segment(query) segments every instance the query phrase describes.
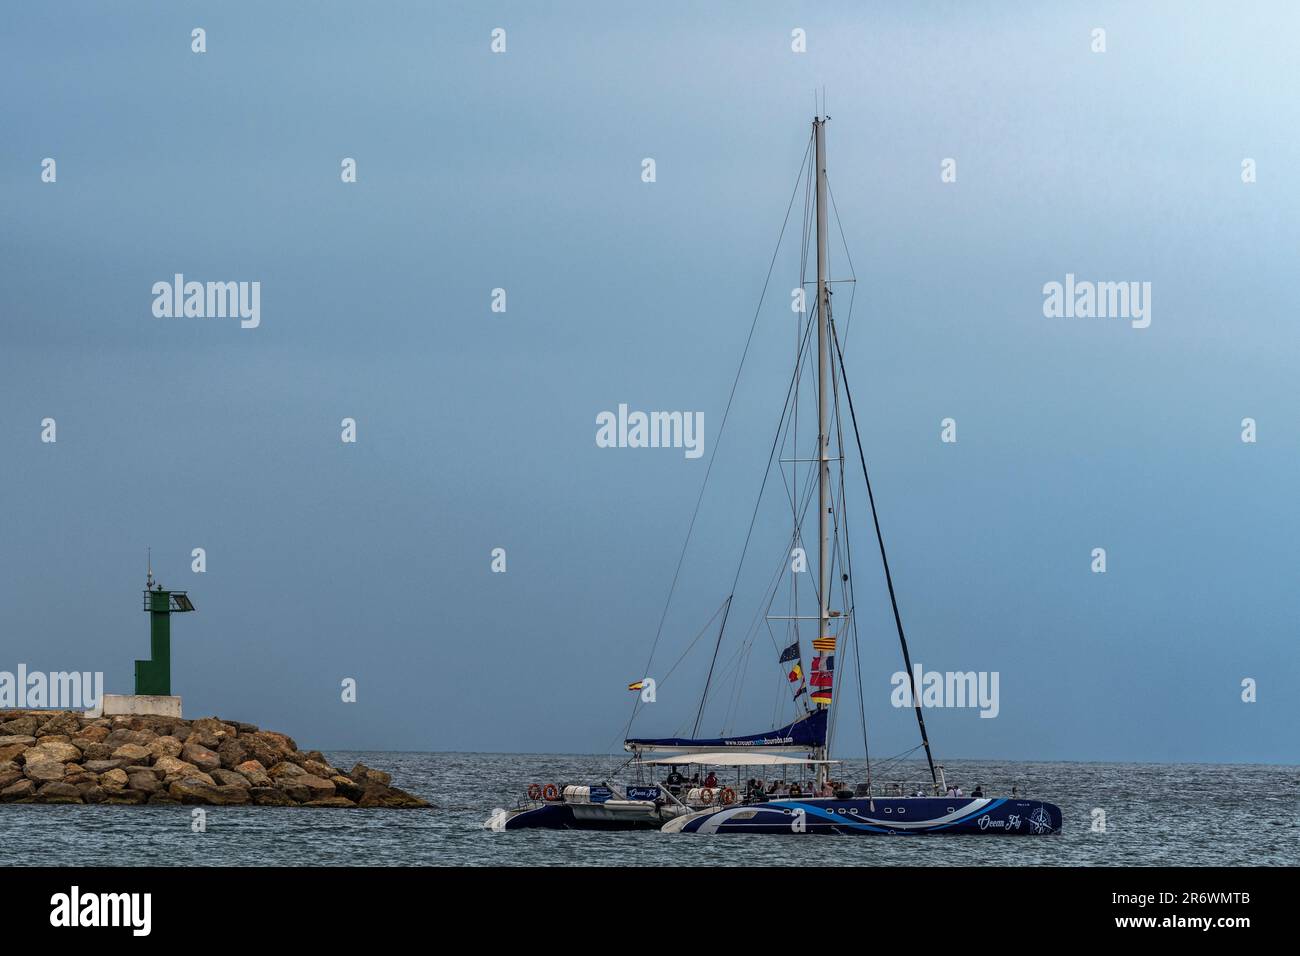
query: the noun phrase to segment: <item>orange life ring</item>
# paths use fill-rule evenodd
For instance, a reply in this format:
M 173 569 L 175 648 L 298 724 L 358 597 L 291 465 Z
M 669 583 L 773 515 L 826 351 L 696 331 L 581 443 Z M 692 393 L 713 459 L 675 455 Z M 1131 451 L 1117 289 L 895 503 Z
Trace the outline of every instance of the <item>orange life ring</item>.
M 527 791 L 528 797 L 533 800 L 537 800 L 541 798 L 543 791 L 541 785 L 534 783 L 528 786 Z
M 559 795 L 559 790 L 555 784 L 546 784 L 542 791 L 544 799 L 548 801 L 553 801 L 557 799 Z
M 713 790 L 710 788 L 702 788 L 700 795 L 700 799 L 703 804 L 708 805 L 712 803 L 713 799 Z
M 725 805 L 730 805 L 736 801 L 736 793 L 731 787 L 724 787 L 720 793 L 720 802 Z

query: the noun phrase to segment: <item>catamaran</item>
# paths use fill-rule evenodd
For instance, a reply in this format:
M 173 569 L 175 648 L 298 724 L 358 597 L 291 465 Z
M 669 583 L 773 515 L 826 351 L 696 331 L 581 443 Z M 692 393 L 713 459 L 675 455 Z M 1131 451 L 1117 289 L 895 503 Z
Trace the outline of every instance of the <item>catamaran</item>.
M 688 734 L 662 737 L 627 736 L 635 720 L 668 678 L 635 680 L 628 688 L 636 693 L 623 744 L 632 781 L 622 787 L 605 781 L 597 785 L 530 784 L 527 799 L 511 810 L 499 810 L 487 824 L 495 829 L 658 829 L 671 833 L 1046 835 L 1061 832 L 1059 807 L 1014 791 L 1011 797 L 985 796 L 979 787 L 969 796 L 948 783 L 932 752 L 845 369 L 841 334 L 832 315 L 832 286 L 855 278 L 839 280 L 830 279 L 829 219 L 833 208 L 826 168 L 826 115 L 816 115 L 781 237 L 802 185 L 805 197 L 801 276 L 792 307 L 799 321 L 794 369 L 731 591 L 691 646 L 719 623 L 701 698 Z M 923 748 L 929 777 L 918 785 L 889 780 L 887 771 L 867 757 L 865 779 L 849 786 L 831 757 L 836 695 L 847 688 L 850 669 L 855 673 L 864 742 L 866 729 L 847 507 L 846 456 L 860 465 L 886 588 L 908 680 L 921 743 L 891 760 L 891 767 Z M 734 602 L 773 465 L 778 463 L 794 529 L 779 541 L 779 563 L 750 628 L 740 636 L 738 651 L 718 664 Z M 700 727 L 729 669 L 734 683 L 727 717 L 733 716 L 749 657 L 764 627 L 772 640 L 781 705 L 795 710 L 791 719 L 764 733 L 700 736 Z M 815 579 L 809 571 L 802 530 L 814 497 L 817 509 Z M 702 487 L 667 599 L 671 605 L 705 492 Z M 813 393 L 816 427 L 799 430 L 801 385 Z M 715 457 L 745 363 L 743 355 L 713 450 Z M 803 581 L 813 581 L 812 614 L 798 613 Z M 669 610 L 666 605 L 645 672 L 650 674 Z M 808 246 L 815 235 L 816 278 L 807 280 Z M 779 594 L 787 597 L 789 614 L 773 614 Z M 748 354 L 763 302 L 761 297 L 744 351 Z M 812 453 L 801 457 L 801 436 L 816 440 Z M 809 309 L 803 291 L 815 284 L 815 300 Z M 805 630 L 811 630 L 811 654 L 805 658 Z M 836 668 L 837 657 L 854 665 Z M 852 317 L 851 297 L 844 332 Z

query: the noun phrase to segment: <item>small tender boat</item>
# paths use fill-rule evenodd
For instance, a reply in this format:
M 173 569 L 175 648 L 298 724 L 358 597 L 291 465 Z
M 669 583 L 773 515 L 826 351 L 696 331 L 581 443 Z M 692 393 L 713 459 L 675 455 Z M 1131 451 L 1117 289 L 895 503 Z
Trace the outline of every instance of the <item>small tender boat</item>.
M 831 313 L 832 281 L 829 277 L 826 117 L 814 118 L 803 169 L 794 196 L 804 186 L 806 205 L 804 263 L 815 217 L 816 257 L 815 304 L 805 309 L 805 276 L 794 291 L 792 309 L 799 317 L 794 369 L 731 591 L 685 653 L 720 619 L 699 704 L 686 719 L 689 735 L 625 738 L 633 782 L 622 788 L 603 782 L 596 786 L 531 785 L 526 803 L 496 814 L 487 824 L 496 829 L 660 829 L 668 833 L 1041 835 L 1061 832 L 1061 811 L 1053 804 L 1014 793 L 1012 797 L 964 796 L 958 787 L 949 787 L 933 757 L 871 485 L 838 332 Z M 853 670 L 860 700 L 863 692 L 844 462 L 859 462 L 921 742 L 930 776 L 921 788 L 882 793 L 868 760 L 864 782 L 852 787 L 831 778 L 838 761 L 831 760 L 831 704 Z M 777 567 L 753 622 L 728 657 L 719 656 L 766 489 L 779 483 L 767 481 L 779 457 L 787 500 L 781 504 L 794 529 L 772 543 Z M 724 726 L 734 714 L 761 620 L 772 638 L 779 689 L 775 708 L 795 711 L 786 724 L 758 734 L 698 736 L 712 698 L 727 703 Z M 645 674 L 627 688 L 638 692 L 627 730 L 677 668 L 675 663 L 657 683 L 650 675 L 668 611 L 665 606 Z M 800 385 L 811 385 L 816 417 L 800 430 Z M 804 524 L 815 499 L 815 559 L 804 551 Z M 670 606 L 695 525 L 693 516 L 668 598 Z M 800 613 L 800 591 L 811 589 L 812 604 L 816 613 Z M 810 668 L 805 671 L 805 625 L 812 630 Z M 772 614 L 778 596 L 787 595 L 788 613 Z M 714 457 L 731 408 L 730 399 L 714 444 Z M 734 787 L 714 778 L 735 769 Z M 729 678 L 734 684 L 720 695 L 718 685 Z M 837 652 L 852 665 L 836 667 Z M 672 769 L 662 780 L 655 779 L 664 766 Z M 687 779 L 680 769 L 700 769 Z M 742 782 L 742 767 L 755 772 Z M 770 783 L 759 778 L 788 775 Z

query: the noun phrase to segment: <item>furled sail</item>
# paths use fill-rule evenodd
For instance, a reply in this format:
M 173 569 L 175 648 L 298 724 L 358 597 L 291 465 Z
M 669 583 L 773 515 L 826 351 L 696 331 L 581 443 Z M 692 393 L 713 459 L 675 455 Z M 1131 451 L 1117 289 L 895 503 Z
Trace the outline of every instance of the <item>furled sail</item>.
M 804 751 L 825 746 L 827 729 L 827 710 L 819 709 L 803 716 L 787 725 L 767 732 L 743 736 L 708 738 L 628 738 L 624 743 L 625 750 L 636 752 L 647 751 L 667 751 L 686 753 L 716 751 L 728 748 L 761 748 L 772 751 Z

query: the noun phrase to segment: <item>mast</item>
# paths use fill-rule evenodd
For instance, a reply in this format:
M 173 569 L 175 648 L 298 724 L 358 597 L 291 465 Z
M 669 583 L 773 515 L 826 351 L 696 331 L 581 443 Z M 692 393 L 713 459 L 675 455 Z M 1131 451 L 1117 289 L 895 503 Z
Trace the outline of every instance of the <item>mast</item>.
M 831 373 L 829 322 L 830 310 L 830 296 L 828 278 L 828 223 L 825 131 L 826 117 L 814 117 L 816 184 L 817 278 L 818 403 L 819 513 L 818 531 L 819 537 L 819 608 L 817 634 L 820 638 L 830 638 L 831 561 L 829 508 L 830 504 L 830 443 L 828 405 L 828 389 Z M 826 764 L 817 764 L 816 779 L 819 787 L 825 783 L 827 775 Z M 816 753 L 817 759 L 825 760 L 828 749 L 824 744 Z M 816 653 L 819 668 L 824 665 L 825 651 L 819 649 Z M 825 703 L 817 703 L 817 710 L 827 709 Z

